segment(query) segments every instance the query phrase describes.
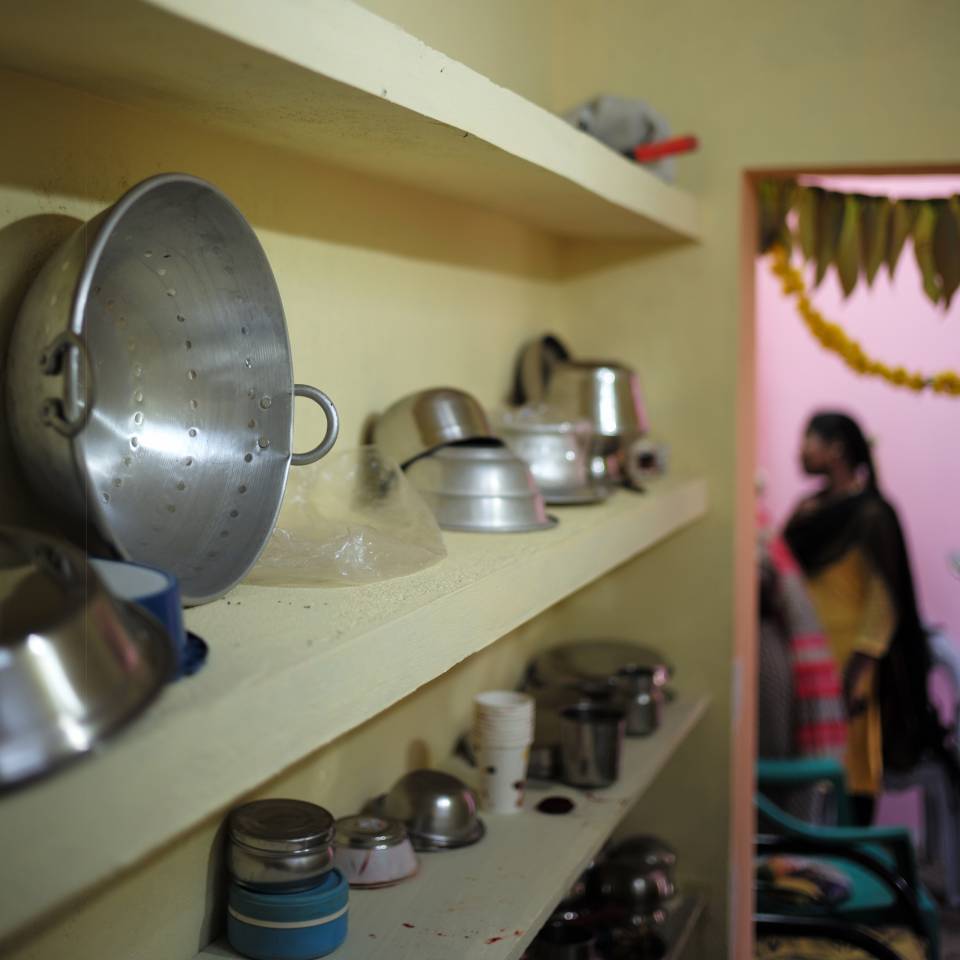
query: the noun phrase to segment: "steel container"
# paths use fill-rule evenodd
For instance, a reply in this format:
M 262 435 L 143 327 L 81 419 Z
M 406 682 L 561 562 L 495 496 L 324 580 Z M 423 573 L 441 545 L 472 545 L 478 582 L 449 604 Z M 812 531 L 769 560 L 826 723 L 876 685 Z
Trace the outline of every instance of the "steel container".
M 564 781 L 572 786 L 584 788 L 600 788 L 612 785 L 618 778 L 623 739 L 625 731 L 625 715 L 623 709 L 592 703 L 579 703 L 560 710 L 560 739 L 562 775 Z
M 228 817 L 227 830 L 227 867 L 234 880 L 245 886 L 266 892 L 286 892 L 311 888 L 320 883 L 333 868 L 334 818 L 327 810 L 313 803 L 290 799 L 279 798 L 254 801 L 234 809 Z

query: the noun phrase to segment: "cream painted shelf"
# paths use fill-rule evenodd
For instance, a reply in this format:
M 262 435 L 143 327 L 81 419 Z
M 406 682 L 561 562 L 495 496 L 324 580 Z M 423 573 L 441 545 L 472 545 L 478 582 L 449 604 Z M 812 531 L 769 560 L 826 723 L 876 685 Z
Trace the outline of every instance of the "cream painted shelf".
M 514 535 L 446 534 L 449 556 L 436 567 L 372 586 L 287 589 L 240 585 L 226 598 L 189 612 L 188 625 L 211 644 L 210 661 L 198 675 L 173 685 L 139 721 L 96 756 L 0 800 L 0 937 L 135 863 L 314 750 L 380 712 L 571 593 L 701 517 L 708 507 L 704 481 L 666 478 L 644 496 L 623 489 L 603 505 L 555 510 L 562 522 L 550 531 Z
M 98 96 L 176 113 L 342 166 L 404 182 L 484 206 L 561 235 L 581 237 L 627 237 L 658 241 L 697 239 L 700 217 L 695 200 L 576 130 L 557 117 L 428 46 L 349 0 L 272 0 L 268 12 L 260 0 L 106 0 L 33 0 L 5 7 L 0 42 L 0 65 L 82 88 Z
M 585 793 L 558 785 L 541 785 L 528 791 L 523 812 L 515 815 L 486 815 L 487 837 L 474 847 L 421 856 L 421 870 L 416 878 L 392 888 L 374 891 L 351 891 L 348 941 L 336 954 L 338 960 L 466 960 L 510 960 L 519 956 L 549 917 L 558 902 L 706 712 L 709 699 L 680 699 L 665 709 L 663 724 L 654 737 L 626 740 L 620 780 L 610 789 Z M 537 813 L 533 808 L 546 795 L 569 796 L 577 806 L 569 816 L 553 816 Z M 686 940 L 701 910 L 693 899 L 675 938 Z M 223 942 L 201 951 L 194 960 L 237 957 Z M 677 943 L 675 958 L 680 960 L 683 944 Z M 451 767 L 468 779 L 467 768 Z

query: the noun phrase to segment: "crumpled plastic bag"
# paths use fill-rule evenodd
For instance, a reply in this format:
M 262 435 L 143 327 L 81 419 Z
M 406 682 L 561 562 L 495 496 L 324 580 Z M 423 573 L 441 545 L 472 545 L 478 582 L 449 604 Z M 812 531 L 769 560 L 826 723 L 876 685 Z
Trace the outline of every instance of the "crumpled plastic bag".
M 253 584 L 273 586 L 360 585 L 407 575 L 440 561 L 446 554 L 441 532 L 430 509 L 396 464 L 371 445 L 357 449 L 336 452 L 313 464 L 291 468 L 278 521 L 272 537 L 246 581 Z

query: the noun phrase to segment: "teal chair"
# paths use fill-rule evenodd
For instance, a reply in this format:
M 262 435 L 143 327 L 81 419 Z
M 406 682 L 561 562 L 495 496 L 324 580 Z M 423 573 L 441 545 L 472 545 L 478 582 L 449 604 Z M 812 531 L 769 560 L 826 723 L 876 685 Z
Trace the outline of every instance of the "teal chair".
M 843 902 L 828 908 L 804 907 L 794 911 L 809 916 L 827 917 L 862 927 L 904 926 L 926 941 L 929 960 L 940 958 L 939 919 L 936 905 L 919 880 L 915 855 L 909 832 L 901 827 L 853 827 L 842 764 L 830 758 L 758 761 L 757 769 L 758 793 L 755 799 L 758 815 L 757 855 L 780 853 L 819 858 L 845 874 L 851 882 L 853 894 Z M 825 785 L 834 804 L 836 826 L 810 823 L 789 815 L 763 793 Z M 761 913 L 770 911 L 768 902 L 757 904 Z M 776 913 L 786 913 L 782 902 L 773 907 Z

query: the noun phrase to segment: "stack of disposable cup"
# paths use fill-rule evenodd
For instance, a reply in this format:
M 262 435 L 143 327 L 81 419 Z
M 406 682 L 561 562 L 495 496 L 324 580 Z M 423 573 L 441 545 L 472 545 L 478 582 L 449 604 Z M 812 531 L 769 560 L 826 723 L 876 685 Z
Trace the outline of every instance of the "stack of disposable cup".
M 517 812 L 522 808 L 530 748 L 534 732 L 534 701 L 530 695 L 511 691 L 489 691 L 478 694 L 474 699 L 473 743 L 480 774 L 480 804 L 483 809 L 497 813 Z

